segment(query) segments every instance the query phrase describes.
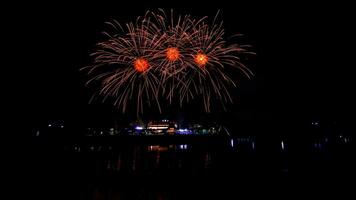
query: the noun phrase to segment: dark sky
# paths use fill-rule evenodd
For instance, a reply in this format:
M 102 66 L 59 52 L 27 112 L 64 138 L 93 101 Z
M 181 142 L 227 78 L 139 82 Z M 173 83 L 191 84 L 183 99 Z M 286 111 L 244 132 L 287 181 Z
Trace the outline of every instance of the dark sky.
M 173 8 L 177 12 L 200 16 L 207 15 L 213 17 L 220 7 L 227 33 L 245 33 L 245 40 L 254 46 L 254 50 L 257 54 L 255 62 L 251 67 L 256 75 L 252 81 L 242 83 L 238 91 L 239 99 L 235 105 L 230 107 L 227 116 L 219 111 L 216 116 L 224 116 L 224 119 L 285 120 L 289 118 L 324 118 L 343 119 L 354 111 L 353 98 L 354 85 L 352 54 L 348 49 L 351 44 L 352 14 L 344 7 L 329 5 L 281 5 L 243 4 L 233 5 L 227 4 L 215 5 L 211 8 L 195 6 L 187 8 L 181 5 L 138 5 L 124 5 L 120 3 L 102 3 L 77 5 L 63 3 L 61 4 L 31 4 L 28 10 L 24 4 L 13 16 L 9 16 L 11 28 L 19 44 L 15 47 L 17 61 L 13 63 L 14 67 L 20 74 L 15 91 L 16 107 L 20 107 L 20 111 L 27 113 L 23 117 L 35 124 L 51 119 L 61 118 L 73 121 L 89 121 L 83 119 L 100 119 L 117 114 L 110 106 L 100 105 L 88 105 L 89 95 L 83 84 L 86 77 L 77 70 L 90 62 L 89 53 L 93 50 L 95 43 L 102 38 L 101 32 L 105 29 L 104 22 L 114 19 L 124 22 L 128 22 L 143 14 L 147 9 L 155 6 Z M 188 115 L 193 116 L 195 111 L 190 111 Z M 173 109 L 172 113 L 178 111 Z

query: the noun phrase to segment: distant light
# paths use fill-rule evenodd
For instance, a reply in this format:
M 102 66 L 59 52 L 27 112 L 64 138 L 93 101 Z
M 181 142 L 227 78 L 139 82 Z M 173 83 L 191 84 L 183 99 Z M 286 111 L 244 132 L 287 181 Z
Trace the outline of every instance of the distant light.
M 312 122 L 312 125 L 317 126 L 319 125 L 319 122 Z
M 256 143 L 252 142 L 252 149 L 255 149 L 255 144 Z
M 232 139 L 231 138 L 230 143 L 231 147 L 234 147 L 234 140 Z
M 36 136 L 39 136 L 40 132 L 39 129 L 36 133 Z
M 136 126 L 135 129 L 138 130 L 143 130 L 143 127 L 139 126 Z
M 179 145 L 179 148 L 183 150 L 187 149 L 188 145 L 187 147 L 187 144 L 181 144 L 183 145 Z
M 285 149 L 284 142 L 285 141 L 281 141 L 281 147 L 283 151 Z
M 315 148 L 322 149 L 322 143 L 315 143 L 314 146 Z
M 49 124 L 48 123 L 48 127 L 51 127 L 53 125 Z
M 192 133 L 191 130 L 187 129 L 179 129 L 176 131 L 180 134 L 191 134 Z
M 76 152 L 80 152 L 81 150 L 79 145 L 74 145 L 74 149 Z
M 62 126 L 61 124 L 61 128 L 64 128 L 63 124 Z

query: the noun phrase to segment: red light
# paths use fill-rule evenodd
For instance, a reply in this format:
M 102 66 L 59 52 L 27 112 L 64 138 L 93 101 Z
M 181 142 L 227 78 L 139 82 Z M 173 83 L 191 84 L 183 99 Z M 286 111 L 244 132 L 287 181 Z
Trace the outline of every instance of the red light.
M 208 59 L 207 55 L 202 53 L 198 53 L 195 57 L 194 60 L 197 65 L 201 67 L 203 67 L 207 64 L 208 60 Z
M 134 62 L 134 66 L 136 71 L 141 73 L 145 71 L 149 68 L 149 63 L 146 59 L 142 58 L 137 58 Z

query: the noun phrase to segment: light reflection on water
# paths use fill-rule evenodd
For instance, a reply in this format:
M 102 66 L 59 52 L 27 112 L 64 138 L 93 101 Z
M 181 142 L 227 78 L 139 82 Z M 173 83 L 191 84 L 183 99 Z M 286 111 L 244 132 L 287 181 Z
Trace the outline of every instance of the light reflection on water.
M 291 143 L 288 139 L 278 140 L 263 143 L 252 138 L 228 138 L 220 143 L 194 143 L 184 142 L 159 144 L 155 143 L 121 143 L 117 144 L 101 142 L 75 142 L 64 145 L 61 152 L 50 156 L 44 155 L 38 159 L 40 164 L 34 165 L 33 169 L 48 170 L 51 175 L 58 174 L 57 178 L 51 177 L 48 181 L 53 183 L 59 180 L 67 181 L 68 196 L 73 195 L 72 191 L 77 191 L 79 186 L 85 188 L 80 191 L 86 195 L 88 199 L 186 199 L 186 195 L 190 193 L 189 189 L 193 188 L 197 199 L 204 199 L 203 195 L 208 198 L 213 193 L 220 194 L 212 199 L 230 199 L 220 197 L 221 193 L 228 192 L 234 193 L 239 183 L 240 188 L 245 186 L 249 188 L 248 182 L 253 186 L 261 181 L 266 175 L 268 181 L 278 179 L 283 186 L 286 179 L 294 175 L 299 171 L 300 174 L 308 174 L 313 178 L 318 174 L 322 175 L 329 174 L 333 162 L 342 167 L 336 173 L 346 173 L 345 167 L 351 168 L 350 156 L 346 155 L 347 151 L 339 151 L 343 148 L 330 148 L 333 144 L 343 145 L 348 144 L 352 141 L 348 138 L 349 143 L 345 143 L 344 136 L 336 141 L 322 138 L 302 145 L 298 143 Z M 205 190 L 199 190 L 196 185 L 203 185 Z M 43 185 L 48 185 L 45 180 Z M 216 188 L 222 186 L 221 190 Z M 40 152 L 45 152 L 42 148 Z M 282 152 L 282 143 L 284 148 Z
M 171 170 L 187 168 L 207 169 L 210 168 L 214 158 L 213 153 L 207 149 L 205 150 L 199 149 L 195 151 L 191 145 L 185 144 L 180 144 L 176 145 L 154 145 L 132 146 L 128 150 L 122 151 L 117 151 L 113 153 L 103 161 L 106 166 L 106 170 L 117 172 L 125 172 L 123 173 L 132 172 L 130 173 L 140 172 L 142 173 L 157 170 Z
M 68 154 L 74 157 L 84 159 L 86 166 L 96 166 L 90 170 L 123 174 L 147 174 L 165 171 L 173 172 L 177 170 L 204 171 L 214 170 L 217 171 L 221 170 L 225 171 L 246 170 L 253 174 L 256 170 L 267 169 L 272 169 L 281 173 L 288 174 L 291 163 L 301 165 L 297 155 L 307 155 L 313 160 L 312 156 L 321 156 L 325 158 L 329 156 L 331 143 L 328 138 L 324 138 L 316 140 L 305 147 L 310 148 L 299 152 L 294 149 L 302 145 L 290 143 L 286 138 L 275 142 L 274 146 L 270 144 L 271 148 L 264 146 L 261 142 L 257 141 L 253 138 L 226 138 L 225 142 L 216 144 L 183 143 L 165 144 L 144 143 L 139 144 L 135 143 L 121 144 L 105 144 L 101 143 L 91 144 L 73 144 L 65 147 Z M 344 137 L 340 137 L 341 144 L 346 144 Z M 304 152 L 311 152 L 307 154 Z

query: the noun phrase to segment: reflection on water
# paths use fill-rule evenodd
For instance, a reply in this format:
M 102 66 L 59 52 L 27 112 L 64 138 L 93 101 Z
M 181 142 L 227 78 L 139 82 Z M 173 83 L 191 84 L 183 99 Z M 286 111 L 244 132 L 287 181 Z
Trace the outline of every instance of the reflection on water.
M 64 146 L 64 151 L 69 156 L 81 158 L 85 157 L 88 166 L 101 166 L 96 170 L 108 171 L 118 173 L 137 173 L 142 174 L 151 173 L 157 171 L 188 170 L 203 170 L 235 166 L 238 161 L 249 157 L 252 162 L 255 155 L 255 145 L 256 141 L 252 138 L 225 138 L 208 143 L 170 143 L 160 144 L 150 143 L 146 144 L 128 143 L 113 144 L 97 143 L 76 143 Z M 244 166 L 240 163 L 238 167 Z
M 104 170 L 119 173 L 146 173 L 158 170 L 194 169 L 209 169 L 219 153 L 215 150 L 208 147 L 200 146 L 195 146 L 188 144 L 155 145 L 128 145 L 119 147 L 117 146 L 109 146 L 105 147 L 101 145 L 89 145 L 85 150 L 76 143 L 72 148 L 67 148 L 69 153 L 76 153 L 70 156 L 79 157 L 89 156 L 88 160 L 85 161 L 90 165 L 96 164 L 94 165 L 101 166 L 96 170 Z M 222 152 L 220 152 L 222 157 Z
M 136 173 L 144 173 L 151 172 L 157 170 L 162 170 L 191 169 L 205 169 L 210 168 L 212 162 L 214 158 L 212 151 L 200 149 L 189 149 L 193 147 L 187 144 L 181 144 L 177 145 L 172 145 L 162 146 L 158 145 L 138 146 L 132 146 L 124 151 L 118 151 L 105 158 L 101 162 L 105 163 L 106 169 L 111 171 L 129 173 L 127 172 Z
M 254 195 L 256 187 L 270 185 L 272 180 L 279 184 L 278 190 L 283 187 L 287 187 L 286 181 L 296 179 L 300 177 L 309 177 L 313 180 L 323 180 L 323 177 L 347 177 L 352 168 L 351 155 L 349 148 L 351 138 L 343 136 L 336 139 L 326 138 L 321 138 L 305 142 L 292 142 L 286 138 L 268 141 L 249 137 L 214 138 L 203 142 L 186 140 L 175 142 L 159 142 L 151 141 L 147 142 L 125 141 L 116 143 L 110 138 L 106 141 L 91 140 L 86 142 L 81 140 L 69 142 L 56 141 L 36 141 L 35 146 L 38 151 L 33 151 L 26 157 L 29 161 L 26 166 L 32 179 L 41 180 L 42 184 L 33 188 L 39 192 L 34 197 L 41 196 L 45 199 L 51 199 L 45 191 L 51 194 L 62 194 L 61 199 L 202 199 L 228 199 L 232 195 L 240 194 L 235 190 L 246 192 L 250 189 Z
M 289 173 L 290 164 L 299 165 L 300 156 L 304 156 L 305 159 L 314 159 L 313 156 L 326 157 L 331 156 L 344 148 L 351 139 L 342 137 L 332 141 L 327 138 L 316 139 L 310 143 L 292 143 L 286 139 L 282 139 L 274 143 L 263 143 L 252 137 L 241 138 L 235 137 L 229 137 L 222 140 L 211 143 L 151 143 L 137 143 L 133 142 L 114 144 L 111 143 L 107 144 L 101 142 L 97 143 L 81 143 L 68 144 L 63 147 L 64 151 L 68 157 L 84 159 L 86 166 L 96 166 L 95 170 L 121 174 L 147 174 L 166 171 L 183 170 L 193 170 L 201 172 L 208 170 L 233 170 L 233 173 L 241 173 L 237 170 L 245 170 L 252 174 L 256 171 L 271 170 L 278 171 L 283 174 Z M 259 167 L 262 163 L 263 168 Z

